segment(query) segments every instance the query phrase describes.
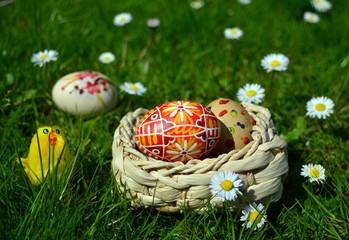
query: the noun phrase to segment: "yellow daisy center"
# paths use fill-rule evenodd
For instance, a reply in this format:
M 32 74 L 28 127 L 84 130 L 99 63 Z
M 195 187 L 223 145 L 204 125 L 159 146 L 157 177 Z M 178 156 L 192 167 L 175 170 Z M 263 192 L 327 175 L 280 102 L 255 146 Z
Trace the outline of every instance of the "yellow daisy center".
M 42 54 L 40 57 L 41 60 L 45 60 L 47 58 L 47 54 Z
M 236 35 L 237 34 L 237 30 L 235 29 L 231 29 L 230 32 L 232 35 Z
M 259 212 L 255 210 L 251 212 L 250 211 L 249 218 L 250 223 L 251 222 L 255 222 L 259 217 Z
M 138 88 L 135 84 L 131 84 L 133 85 L 130 85 L 130 89 L 133 90 L 137 90 Z
M 318 111 L 325 111 L 326 109 L 326 105 L 322 103 L 319 103 L 315 105 L 315 109 Z
M 271 64 L 272 67 L 279 67 L 281 65 L 280 61 L 273 59 L 275 60 L 272 60 L 270 64 Z
M 123 16 L 122 17 L 121 16 L 119 20 L 121 21 L 119 22 L 125 22 L 126 20 L 127 19 Z
M 104 59 L 105 61 L 109 61 L 110 59 L 110 57 L 109 56 L 105 56 Z
M 246 96 L 251 97 L 252 97 L 256 96 L 257 92 L 254 90 L 250 90 L 246 91 Z
M 221 184 L 222 189 L 226 191 L 228 191 L 232 189 L 233 187 L 233 183 L 232 181 L 227 179 L 228 180 L 223 180 Z
M 314 167 L 310 169 L 309 172 L 309 173 L 312 178 L 319 178 L 320 176 L 320 172 L 316 167 L 315 169 Z

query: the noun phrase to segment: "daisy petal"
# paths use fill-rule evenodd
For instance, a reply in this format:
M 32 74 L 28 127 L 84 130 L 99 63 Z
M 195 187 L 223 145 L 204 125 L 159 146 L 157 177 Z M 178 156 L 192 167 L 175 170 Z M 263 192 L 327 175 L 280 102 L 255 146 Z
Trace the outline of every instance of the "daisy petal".
M 319 184 L 324 182 L 326 177 L 325 174 L 325 169 L 322 165 L 318 164 L 314 164 L 316 165 L 309 163 L 311 164 L 303 165 L 301 171 L 301 176 L 308 178 L 310 182 L 315 182 Z
M 251 103 L 255 103 L 257 104 L 262 102 L 263 101 L 265 89 L 263 88 L 258 84 L 246 84 L 246 85 L 239 89 L 237 95 L 239 101 L 244 102 Z
M 267 215 L 264 212 L 264 205 L 260 203 L 257 205 L 255 202 L 244 207 L 243 211 L 242 209 L 242 214 L 244 214 L 240 217 L 240 221 L 243 221 L 246 227 L 246 228 L 250 228 L 254 225 L 252 224 L 256 224 L 254 230 L 255 230 L 262 227 L 266 222 Z
M 313 98 L 306 103 L 307 112 L 307 116 L 314 118 L 324 119 L 330 116 L 333 112 L 334 105 L 333 101 L 329 98 L 323 96 L 319 97 Z
M 218 196 L 222 201 L 235 201 L 237 198 L 238 194 L 241 194 L 240 187 L 244 186 L 242 181 L 236 173 L 228 171 L 220 171 L 215 174 L 212 177 L 210 182 L 210 186 L 211 192 L 214 196 Z
M 289 63 L 289 58 L 282 54 L 276 54 L 272 53 L 274 54 L 269 54 L 264 57 L 261 61 L 261 65 L 267 72 L 276 71 L 286 71 Z
M 121 13 L 117 15 L 114 18 L 114 25 L 119 26 L 124 26 L 132 21 L 133 18 L 131 14 L 129 13 Z
M 242 37 L 243 35 L 243 31 L 240 29 L 236 27 L 232 27 L 234 28 L 226 28 L 224 31 L 224 36 L 228 39 L 236 40 Z

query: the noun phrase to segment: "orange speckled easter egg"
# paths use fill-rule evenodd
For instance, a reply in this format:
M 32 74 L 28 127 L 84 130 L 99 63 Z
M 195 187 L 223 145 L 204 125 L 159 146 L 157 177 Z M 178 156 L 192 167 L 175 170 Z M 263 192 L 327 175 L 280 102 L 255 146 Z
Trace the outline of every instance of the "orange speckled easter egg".
M 217 155 L 228 152 L 234 149 L 241 149 L 252 140 L 251 132 L 252 134 L 252 128 L 255 123 L 254 119 L 248 114 L 245 108 L 241 104 L 234 101 L 230 99 L 221 98 L 211 102 L 208 107 L 216 116 L 220 120 L 221 126 L 221 138 L 213 153 Z

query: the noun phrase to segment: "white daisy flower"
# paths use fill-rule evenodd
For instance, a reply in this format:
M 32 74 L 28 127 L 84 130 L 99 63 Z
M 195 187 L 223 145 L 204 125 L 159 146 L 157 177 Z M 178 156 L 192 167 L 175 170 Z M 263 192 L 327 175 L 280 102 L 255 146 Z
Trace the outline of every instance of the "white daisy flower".
M 283 71 L 287 70 L 287 67 L 289 63 L 289 58 L 282 54 L 276 54 L 272 53 L 265 56 L 261 61 L 261 65 L 267 72 L 276 71 Z
M 99 61 L 105 64 L 108 64 L 114 61 L 115 59 L 115 57 L 113 53 L 109 52 L 104 52 L 106 53 L 102 53 L 99 57 Z
M 238 39 L 242 37 L 243 33 L 244 32 L 240 29 L 236 27 L 232 27 L 234 28 L 227 28 L 224 30 L 224 34 L 225 38 L 230 39 Z
M 191 8 L 195 9 L 199 9 L 203 7 L 204 5 L 204 1 L 200 0 L 195 0 L 190 3 Z
M 251 0 L 238 0 L 238 1 L 240 4 L 247 5 L 251 3 Z
M 150 28 L 157 28 L 160 24 L 160 20 L 157 18 L 151 18 L 147 20 L 147 26 Z
M 333 113 L 333 109 L 335 105 L 334 105 L 333 101 L 329 98 L 323 96 L 321 97 L 316 97 L 307 102 L 306 106 L 307 110 L 307 115 L 312 118 L 321 118 L 325 119 L 326 118 L 331 114 Z
M 139 82 L 135 83 L 125 82 L 120 87 L 121 90 L 126 92 L 131 95 L 137 95 L 141 96 L 148 90 Z
M 32 55 L 31 62 L 35 64 L 33 65 L 37 65 L 41 67 L 45 64 L 51 61 L 56 61 L 58 57 L 58 52 L 54 50 L 44 50 L 44 51 L 36 53 Z
M 257 104 L 262 102 L 263 101 L 265 89 L 260 86 L 262 85 L 256 84 L 246 84 L 246 85 L 239 89 L 237 95 L 238 98 L 240 102 L 256 103 Z
M 256 223 L 257 224 L 255 228 L 253 229 L 256 230 L 258 228 L 260 228 L 265 224 L 267 216 L 268 215 L 264 214 L 264 205 L 260 203 L 257 206 L 256 203 L 252 203 L 252 204 L 247 205 L 242 211 L 243 216 L 240 217 L 240 221 L 244 221 L 247 228 L 251 228 L 254 223 Z
M 114 24 L 117 26 L 123 26 L 131 22 L 133 18 L 131 14 L 129 13 L 121 13 L 117 15 L 114 18 Z
M 310 23 L 318 23 L 320 20 L 320 18 L 318 14 L 310 12 L 305 12 L 303 16 L 304 21 Z
M 324 182 L 325 180 L 325 169 L 322 165 L 318 164 L 314 164 L 316 165 L 309 163 L 311 164 L 305 165 L 303 165 L 301 171 L 301 176 L 308 178 L 310 182 L 316 182 L 319 184 Z
M 331 9 L 332 7 L 332 3 L 326 0 L 311 0 L 311 3 L 315 10 L 319 12 L 325 12 Z
M 239 178 L 238 174 L 228 171 L 220 171 L 213 175 L 211 179 L 210 184 L 211 193 L 215 196 L 216 196 L 220 197 L 222 201 L 234 201 L 237 197 L 238 194 L 242 195 L 241 191 L 239 189 L 243 184 L 242 180 Z

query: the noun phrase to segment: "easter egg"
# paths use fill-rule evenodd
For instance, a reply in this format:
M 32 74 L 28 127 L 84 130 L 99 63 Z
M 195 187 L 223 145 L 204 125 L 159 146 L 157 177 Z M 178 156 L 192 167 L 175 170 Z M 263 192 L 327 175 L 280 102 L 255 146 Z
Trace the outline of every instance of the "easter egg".
M 230 99 L 221 98 L 211 102 L 208 107 L 216 116 L 220 120 L 221 130 L 221 137 L 214 151 L 215 154 L 220 154 L 228 152 L 234 149 L 241 149 L 252 140 L 251 132 L 252 134 L 252 128 L 255 123 L 254 119 L 248 114 L 246 110 L 241 104 L 234 101 Z
M 219 121 L 216 117 L 210 110 L 199 103 L 187 100 L 179 100 L 162 104 L 150 110 L 137 124 L 135 134 L 135 141 L 139 149 L 147 155 L 156 159 L 173 162 L 177 161 L 186 162 L 192 159 L 197 159 L 203 157 L 213 149 L 219 140 L 220 136 L 220 125 Z
M 94 116 L 102 112 L 110 110 L 115 107 L 117 100 L 117 91 L 115 86 L 111 80 L 106 76 L 98 72 L 82 71 L 69 74 L 63 77 L 57 81 L 52 90 L 52 97 L 55 104 L 62 110 L 70 114 L 88 117 Z

